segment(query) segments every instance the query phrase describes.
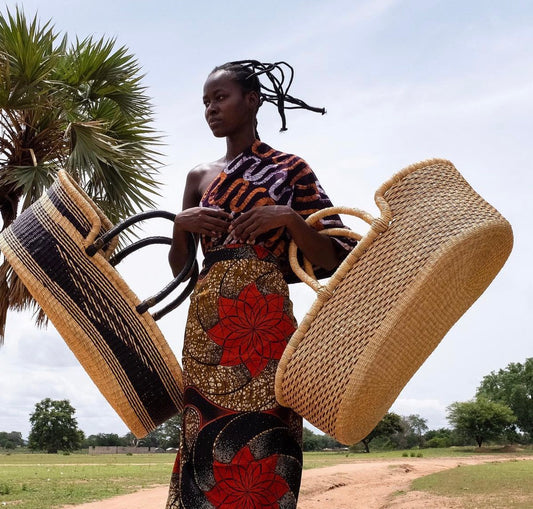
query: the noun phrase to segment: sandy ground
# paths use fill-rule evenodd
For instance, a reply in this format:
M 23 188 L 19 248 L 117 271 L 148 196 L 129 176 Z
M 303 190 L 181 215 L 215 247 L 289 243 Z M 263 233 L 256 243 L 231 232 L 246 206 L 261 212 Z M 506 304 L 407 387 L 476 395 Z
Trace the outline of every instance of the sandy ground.
M 504 455 L 500 454 L 461 458 L 403 458 L 396 460 L 359 460 L 353 463 L 303 471 L 298 509 L 453 509 L 459 507 L 453 500 L 418 492 L 398 493 L 408 491 L 411 482 L 418 477 L 463 465 L 471 465 L 495 461 L 506 461 L 510 459 L 521 459 L 515 455 Z M 67 507 L 79 509 L 164 509 L 167 491 L 166 485 L 152 488 L 102 501 Z

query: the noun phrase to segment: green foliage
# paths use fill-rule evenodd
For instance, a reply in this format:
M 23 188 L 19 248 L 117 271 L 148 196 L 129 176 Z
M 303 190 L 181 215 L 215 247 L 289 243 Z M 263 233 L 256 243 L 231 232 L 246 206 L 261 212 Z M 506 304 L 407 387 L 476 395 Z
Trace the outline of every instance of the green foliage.
M 403 432 L 402 419 L 398 414 L 388 412 L 372 431 L 361 441 L 363 444 L 366 452 L 370 453 L 369 445 L 371 441 L 379 437 L 384 438 L 389 438 L 398 433 Z
M 425 433 L 424 437 L 424 441 L 425 447 L 432 448 L 445 448 L 450 447 L 453 445 L 458 445 L 455 439 L 453 431 L 449 429 L 445 428 L 440 428 L 436 430 L 430 430 Z
M 131 432 L 121 437 L 117 434 L 113 433 L 101 433 L 87 437 L 83 442 L 83 447 L 98 446 L 128 446 L 135 447 L 139 446 L 146 447 L 167 449 L 168 448 L 178 448 L 180 444 L 181 426 L 181 415 L 176 415 L 166 421 L 142 439 L 137 439 Z
M 69 43 L 66 37 L 56 32 L 50 21 L 41 24 L 37 18 L 27 19 L 23 11 L 17 7 L 15 13 L 0 14 L 0 201 L 1 229 L 7 227 L 16 217 L 19 211 L 31 205 L 52 182 L 58 169 L 67 169 L 113 223 L 143 209 L 154 207 L 153 198 L 159 184 L 156 180 L 159 154 L 154 149 L 161 143 L 152 126 L 152 106 L 141 81 L 141 68 L 125 47 L 116 48 L 115 40 L 87 38 Z M 2 339 L 7 306 L 17 309 L 33 305 L 33 301 L 5 262 L 0 262 L 0 343 Z
M 303 447 L 303 451 L 320 451 L 328 449 L 340 449 L 344 447 L 343 445 L 330 436 L 325 434 L 317 434 L 305 427 L 303 429 L 303 438 L 302 442 Z
M 389 435 L 388 440 L 390 446 L 399 449 L 407 449 L 423 447 L 425 446 L 425 433 L 428 429 L 427 423 L 427 419 L 424 418 L 417 414 L 411 414 L 410 416 L 401 416 L 401 429 L 395 433 Z
M 480 397 L 478 399 L 466 402 L 456 402 L 451 404 L 448 408 L 448 420 L 454 427 L 456 432 L 460 435 L 474 439 L 480 448 L 482 443 L 487 441 L 500 439 L 507 431 L 511 429 L 516 420 L 516 418 L 509 407 L 501 404 L 492 402 L 484 398 Z
M 128 445 L 123 438 L 120 438 L 118 434 L 112 433 L 107 434 L 105 433 L 98 433 L 100 434 L 92 435 L 88 436 L 83 442 L 82 447 L 99 446 L 119 446 Z
M 178 448 L 180 444 L 181 433 L 182 427 L 182 419 L 181 415 L 177 415 L 167 420 L 161 427 L 162 429 L 162 434 L 163 440 L 160 444 L 160 447 L 165 448 Z
M 60 38 L 49 21 L 41 25 L 36 16 L 30 22 L 18 7 L 15 14 L 0 15 L 0 125 L 0 190 L 9 190 L 14 201 L 25 195 L 25 207 L 37 198 L 59 168 L 65 167 L 80 180 L 83 186 L 113 221 L 132 213 L 139 207 L 153 205 L 146 193 L 154 192 L 157 184 L 154 180 L 158 156 L 153 147 L 159 140 L 150 126 L 152 119 L 151 103 L 141 82 L 140 66 L 125 47 L 116 48 L 115 40 L 86 38 L 69 45 L 66 37 Z M 5 222 L 4 209 L 8 202 L 0 202 Z
M 21 447 L 24 445 L 24 441 L 20 432 L 0 432 L 0 448 L 9 449 L 14 449 L 17 447 Z
M 35 405 L 35 409 L 30 417 L 31 429 L 28 442 L 30 449 L 35 450 L 44 450 L 48 453 L 57 453 L 59 450 L 64 451 L 70 451 L 80 448 L 83 438 L 83 432 L 77 429 L 77 422 L 74 416 L 75 410 L 70 404 L 68 400 L 53 400 L 46 398 Z
M 527 359 L 523 364 L 519 363 L 510 363 L 505 369 L 501 369 L 497 372 L 492 372 L 488 375 L 484 377 L 480 385 L 477 390 L 477 396 L 486 398 L 492 401 L 504 404 L 511 408 L 517 419 L 517 425 L 521 430 L 529 435 L 530 440 L 533 440 L 533 357 Z

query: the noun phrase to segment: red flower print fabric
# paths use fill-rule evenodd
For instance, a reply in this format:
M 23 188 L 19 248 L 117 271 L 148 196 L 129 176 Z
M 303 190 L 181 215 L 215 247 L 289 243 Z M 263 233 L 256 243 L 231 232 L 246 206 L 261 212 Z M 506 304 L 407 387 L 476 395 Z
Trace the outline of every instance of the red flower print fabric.
M 271 359 L 279 360 L 287 343 L 287 339 L 295 330 L 293 320 L 284 311 L 284 297 L 278 294 L 262 295 L 254 282 L 242 289 L 236 300 L 220 296 L 218 300 L 218 306 L 220 321 L 213 327 L 207 331 L 210 338 L 224 349 L 220 363 L 224 366 L 234 366 L 242 363 L 247 367 L 252 377 L 257 376 L 265 367 Z
M 287 284 L 280 269 L 277 258 L 264 247 L 238 244 L 213 249 L 206 254 L 202 271 L 191 297 L 182 357 L 184 393 L 180 451 L 171 480 L 167 509 L 296 509 L 302 470 L 302 418 L 290 409 L 279 405 L 275 397 L 275 375 L 279 360 L 296 326 Z
M 279 508 L 278 500 L 290 489 L 287 482 L 279 475 L 275 471 L 279 455 L 274 455 L 258 460 L 254 458 L 248 447 L 244 447 L 234 457 L 230 465 L 214 461 L 213 470 L 216 484 L 206 495 L 210 503 L 218 509 L 233 509 L 237 508 L 248 509 L 269 508 L 274 509 Z

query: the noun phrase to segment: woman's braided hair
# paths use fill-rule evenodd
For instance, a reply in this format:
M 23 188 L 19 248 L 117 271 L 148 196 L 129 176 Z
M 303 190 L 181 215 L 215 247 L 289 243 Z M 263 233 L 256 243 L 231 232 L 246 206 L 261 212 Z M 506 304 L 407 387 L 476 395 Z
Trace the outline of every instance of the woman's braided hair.
M 310 106 L 303 101 L 288 94 L 288 92 L 292 84 L 294 75 L 294 69 L 287 62 L 264 63 L 254 60 L 241 60 L 226 63 L 213 69 L 212 73 L 219 71 L 227 71 L 233 74 L 233 78 L 239 83 L 245 92 L 256 91 L 260 98 L 260 104 L 267 102 L 276 105 L 277 109 L 282 121 L 282 125 L 280 131 L 287 131 L 286 122 L 285 110 L 292 109 L 304 109 L 323 114 L 327 113 L 325 108 L 319 108 Z M 265 75 L 270 82 L 270 86 L 263 84 L 259 79 L 260 75 Z M 287 84 L 285 84 L 288 72 L 288 77 Z

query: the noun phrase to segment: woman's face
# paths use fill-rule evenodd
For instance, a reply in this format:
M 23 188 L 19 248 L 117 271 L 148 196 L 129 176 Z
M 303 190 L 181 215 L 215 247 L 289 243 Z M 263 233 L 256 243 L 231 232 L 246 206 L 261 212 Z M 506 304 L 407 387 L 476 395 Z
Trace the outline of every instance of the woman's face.
M 210 74 L 204 85 L 203 100 L 205 107 L 205 117 L 213 133 L 217 137 L 231 136 L 254 128 L 259 99 L 257 92 L 244 92 L 242 88 L 232 77 L 231 72 L 221 70 Z

